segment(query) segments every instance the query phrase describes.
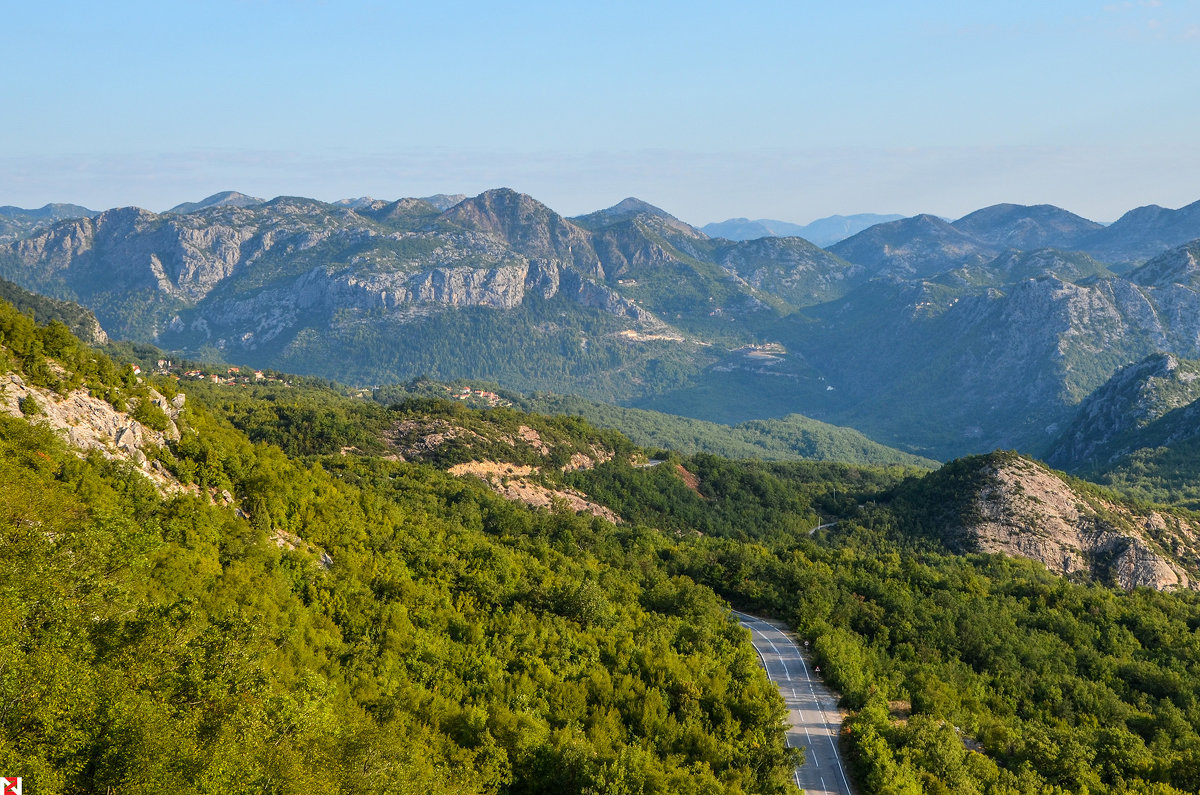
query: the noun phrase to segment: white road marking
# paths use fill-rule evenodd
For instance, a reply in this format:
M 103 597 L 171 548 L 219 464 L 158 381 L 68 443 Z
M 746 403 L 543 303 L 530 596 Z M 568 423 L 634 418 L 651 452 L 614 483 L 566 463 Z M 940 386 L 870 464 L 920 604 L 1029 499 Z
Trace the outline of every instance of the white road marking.
M 813 680 L 803 655 L 793 641 L 777 627 L 761 619 L 736 611 L 732 611 L 747 627 L 756 629 L 759 637 L 768 644 L 783 669 L 783 677 L 789 684 L 789 689 L 798 705 L 796 711 L 800 718 L 811 748 L 811 738 L 804 720 L 804 711 L 799 705 L 791 678 L 787 659 L 770 637 L 770 633 L 779 634 L 796 652 L 795 656 L 799 659 L 815 704 L 823 722 L 828 726 L 834 726 L 825 713 L 821 698 L 816 695 L 813 685 Z M 837 733 L 836 729 L 826 734 L 841 779 L 847 793 L 852 792 L 843 768 L 835 739 Z M 770 677 L 769 668 L 765 655 L 756 643 L 751 642 Z M 820 766 L 814 753 L 812 760 L 815 768 Z M 798 772 L 794 770 L 794 778 L 800 787 Z M 823 777 L 818 774 L 823 790 L 825 787 Z

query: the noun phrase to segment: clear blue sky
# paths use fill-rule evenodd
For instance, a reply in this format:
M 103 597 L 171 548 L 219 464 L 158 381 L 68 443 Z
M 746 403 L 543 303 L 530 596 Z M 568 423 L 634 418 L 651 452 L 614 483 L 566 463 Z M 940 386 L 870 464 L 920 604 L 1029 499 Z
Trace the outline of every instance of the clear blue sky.
M 804 222 L 832 213 L 877 212 L 960 214 L 997 202 L 1054 203 L 1103 222 L 1138 204 L 1178 206 L 1200 199 L 1200 0 L 1005 2 L 652 2 L 403 2 L 246 0 L 6 3 L 0 37 L 4 123 L 0 125 L 0 203 L 31 207 L 58 200 L 100 208 L 132 204 L 158 210 L 229 188 L 264 197 L 293 193 L 328 200 L 364 194 L 387 199 L 440 192 L 472 193 L 502 185 L 528 192 L 564 214 L 582 214 L 635 194 L 697 224 L 741 215 Z

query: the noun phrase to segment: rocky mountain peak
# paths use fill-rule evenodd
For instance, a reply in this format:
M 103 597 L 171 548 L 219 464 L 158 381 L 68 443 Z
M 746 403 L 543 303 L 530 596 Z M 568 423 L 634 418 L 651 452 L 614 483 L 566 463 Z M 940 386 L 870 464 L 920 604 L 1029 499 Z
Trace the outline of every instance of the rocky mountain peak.
M 649 203 L 634 197 L 628 197 L 612 206 L 581 217 L 592 219 L 603 219 L 610 223 L 635 217 L 641 215 L 650 215 L 673 220 L 679 220 L 665 211 Z
M 669 240 L 676 241 L 708 239 L 706 234 L 663 210 L 642 200 L 629 196 L 614 206 L 586 215 L 573 218 L 572 221 L 586 229 L 597 231 L 620 224 L 635 221 L 644 228 Z
M 515 250 L 530 258 L 559 260 L 579 265 L 595 266 L 599 262 L 585 231 L 532 197 L 507 188 L 500 188 L 487 191 L 457 204 L 441 214 L 439 220 L 473 230 L 488 233 L 508 242 Z
M 168 213 L 185 214 L 212 207 L 253 207 L 264 203 L 263 199 L 251 196 L 235 191 L 222 191 L 207 197 L 197 202 L 187 202 L 177 205 L 166 211 Z

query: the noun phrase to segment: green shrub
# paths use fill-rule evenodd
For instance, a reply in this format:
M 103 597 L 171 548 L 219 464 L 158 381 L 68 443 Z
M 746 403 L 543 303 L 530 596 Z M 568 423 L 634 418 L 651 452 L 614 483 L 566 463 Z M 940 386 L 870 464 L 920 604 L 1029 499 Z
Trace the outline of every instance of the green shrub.
M 18 405 L 23 415 L 27 417 L 31 417 L 39 415 L 42 411 L 40 406 L 32 394 L 27 394 L 19 400 Z
M 170 420 L 163 410 L 148 398 L 141 398 L 132 411 L 132 417 L 151 429 L 161 432 L 166 430 L 170 424 Z

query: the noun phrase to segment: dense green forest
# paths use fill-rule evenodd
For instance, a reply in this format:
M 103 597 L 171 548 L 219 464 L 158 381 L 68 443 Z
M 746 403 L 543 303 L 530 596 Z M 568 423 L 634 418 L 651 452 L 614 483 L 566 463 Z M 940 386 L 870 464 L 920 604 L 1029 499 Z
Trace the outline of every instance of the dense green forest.
M 1200 439 L 1190 438 L 1173 444 L 1139 449 L 1119 459 L 1113 465 L 1087 474 L 1095 481 L 1142 500 L 1181 506 L 1194 510 L 1200 510 Z
M 593 426 L 618 429 L 639 445 L 675 450 L 682 453 L 705 452 L 728 458 L 751 458 L 765 460 L 811 459 L 886 466 L 895 464 L 933 469 L 937 462 L 877 443 L 855 430 L 822 422 L 797 414 L 791 414 L 778 418 L 753 420 L 731 426 L 655 411 L 610 405 L 572 396 L 539 394 L 519 402 L 523 408 L 543 413 L 583 416 Z
M 793 759 L 782 743 L 782 702 L 759 668 L 746 638 L 711 590 L 666 572 L 662 560 L 678 542 L 656 532 L 509 504 L 472 481 L 452 478 L 430 467 L 365 456 L 299 457 L 265 441 L 255 442 L 195 398 L 181 417 L 182 439 L 157 455 L 182 484 L 165 495 L 127 463 L 71 453 L 51 431 L 14 418 L 0 418 L 0 543 L 8 574 L 0 591 L 0 640 L 7 663 L 0 671 L 0 767 L 21 773 L 30 792 L 342 791 L 347 792 L 783 792 Z M 9 368 L 59 391 L 83 386 L 120 402 L 137 380 L 52 327 L 42 328 L 7 309 L 0 311 L 0 336 Z M 306 426 L 302 421 L 280 426 L 285 448 L 304 446 L 287 438 Z M 71 370 L 65 380 L 47 363 L 46 353 Z
M 804 637 L 812 640 L 818 662 L 854 714 L 843 729 L 856 775 L 867 793 L 1195 792 L 1200 789 L 1200 597 L 1194 593 L 1120 592 L 1098 585 L 1072 584 L 1034 563 L 998 556 L 950 554 L 921 521 L 935 510 L 904 500 L 912 491 L 897 473 L 812 463 L 755 465 L 696 456 L 676 461 L 700 481 L 696 494 L 663 465 L 650 470 L 608 465 L 573 477 L 643 524 L 703 531 L 671 558 L 671 571 L 707 585 L 742 608 L 785 618 Z M 813 510 L 842 519 L 837 526 L 809 535 Z
M 0 417 L 0 545 L 9 574 L 0 590 L 0 699 L 0 768 L 21 771 L 31 792 L 293 791 L 550 793 L 787 792 L 793 755 L 782 744 L 782 704 L 724 603 L 786 620 L 805 638 L 851 714 L 842 732 L 848 760 L 863 793 L 1183 793 L 1200 791 L 1200 596 L 1071 583 L 1030 562 L 997 556 L 953 554 L 937 533 L 935 505 L 955 496 L 918 489 L 914 470 L 804 461 L 762 462 L 641 450 L 616 432 L 595 430 L 579 417 L 540 417 L 509 409 L 478 410 L 422 396 L 385 406 L 313 382 L 249 387 L 189 386 L 179 441 L 151 453 L 180 483 L 164 494 L 128 463 L 73 452 L 51 431 L 18 418 Z M 78 388 L 137 411 L 150 385 L 172 395 L 172 382 L 148 383 L 72 338 L 59 323 L 44 327 L 0 304 L 3 367 L 60 394 Z M 505 502 L 478 480 L 443 473 L 453 463 L 484 456 L 540 466 L 543 478 L 578 490 L 622 515 L 621 523 Z M 392 460 L 405 423 L 454 431 L 419 461 Z M 545 451 L 510 441 L 525 426 L 536 429 Z M 562 463 L 587 450 L 597 466 L 563 471 Z M 645 467 L 649 451 L 666 459 Z

